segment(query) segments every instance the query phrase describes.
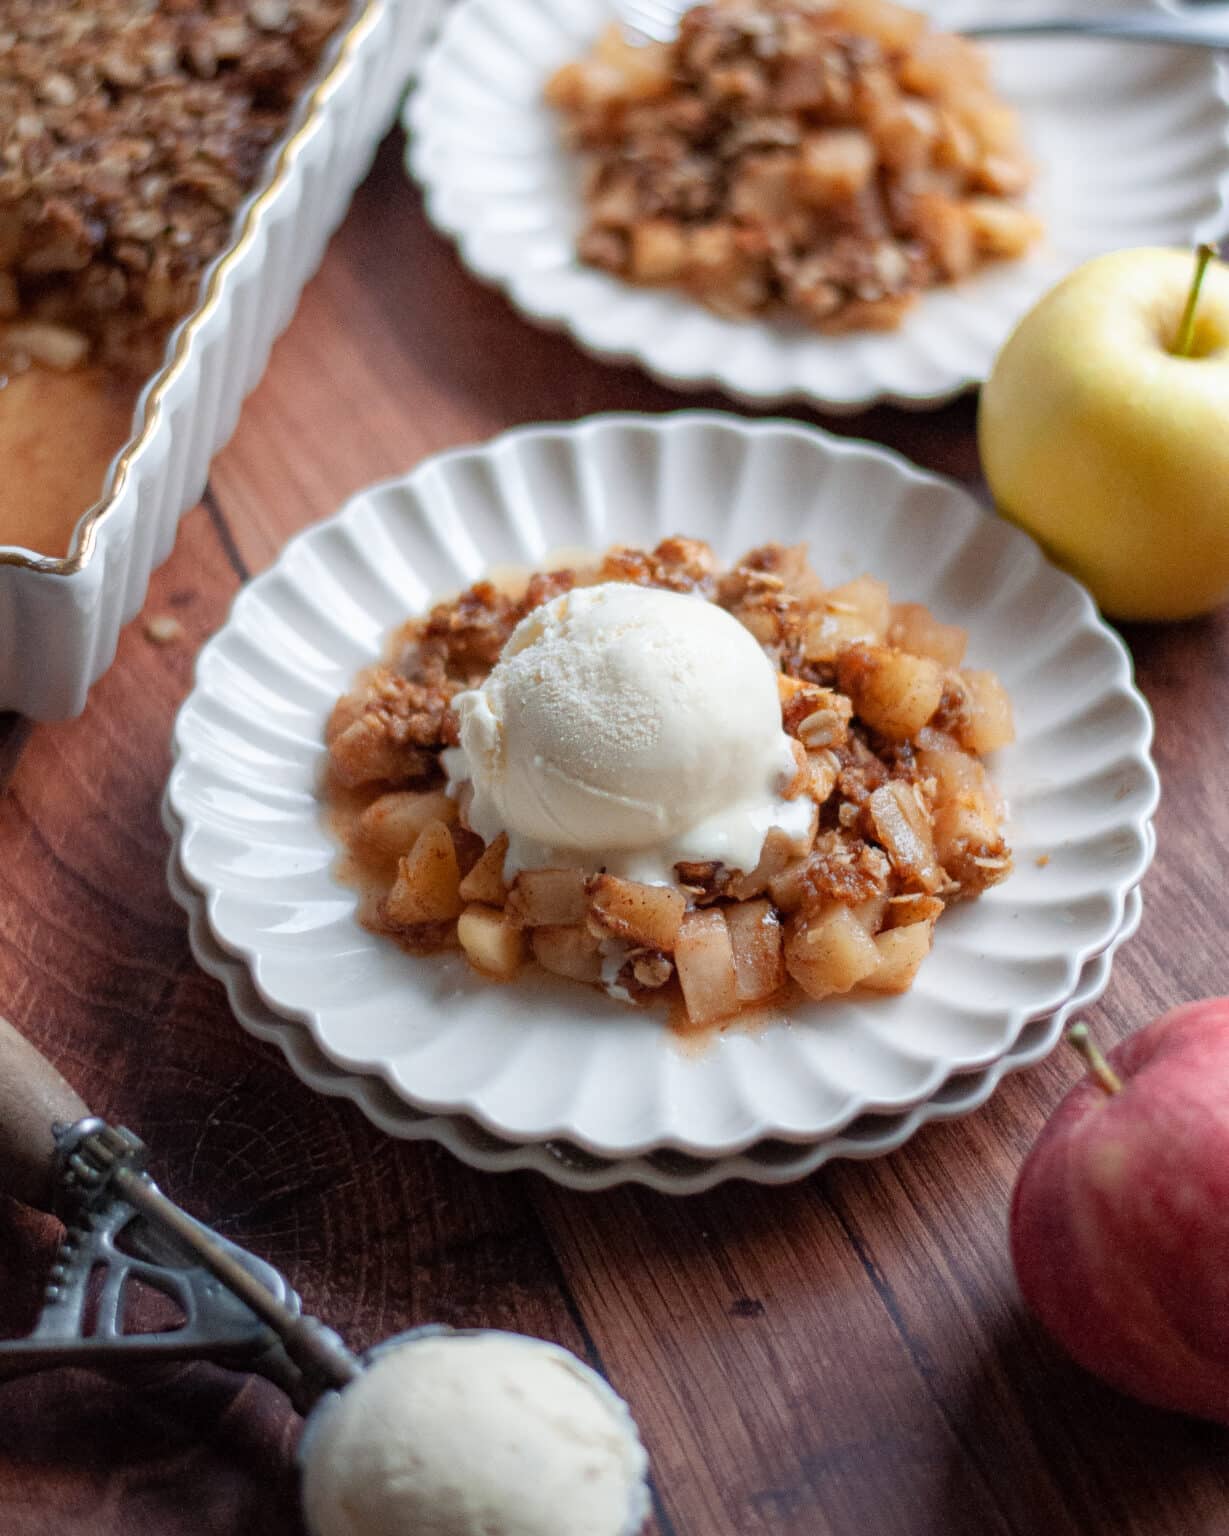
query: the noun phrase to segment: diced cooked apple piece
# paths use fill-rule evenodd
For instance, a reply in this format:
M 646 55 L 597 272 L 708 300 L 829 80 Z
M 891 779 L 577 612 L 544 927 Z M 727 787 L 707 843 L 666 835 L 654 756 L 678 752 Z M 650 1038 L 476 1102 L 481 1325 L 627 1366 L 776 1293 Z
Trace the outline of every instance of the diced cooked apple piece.
M 924 605 L 915 603 L 899 603 L 894 605 L 887 639 L 892 646 L 919 656 L 928 657 L 949 668 L 957 668 L 963 660 L 967 644 L 967 631 L 959 626 L 945 624 L 936 619 Z
M 687 912 L 679 928 L 674 947 L 674 959 L 689 1020 L 694 1025 L 701 1026 L 715 1023 L 734 1014 L 740 1003 L 730 931 L 722 910 L 709 908 Z
M 846 646 L 857 641 L 880 642 L 886 637 L 890 615 L 889 590 L 884 582 L 866 575 L 829 590 L 817 606 L 804 634 L 804 654 L 809 661 L 833 661 Z
M 673 948 L 686 908 L 686 898 L 682 892 L 672 887 L 646 884 L 609 875 L 597 875 L 589 883 L 589 904 L 591 919 L 602 932 L 628 943 L 669 953 Z
M 459 917 L 463 904 L 459 893 L 460 875 L 456 852 L 449 828 L 442 820 L 431 820 L 422 828 L 410 852 L 400 859 L 395 881 L 383 904 L 383 914 L 388 921 L 403 926 L 447 922 Z
M 469 961 L 478 969 L 492 978 L 506 980 L 513 978 L 521 967 L 524 951 L 524 932 L 506 917 L 505 913 L 494 907 L 475 902 L 468 905 L 461 913 L 457 927 L 458 940 Z
M 734 161 L 730 170 L 729 208 L 735 220 L 750 223 L 784 224 L 797 207 L 794 180 L 798 158 L 794 153 L 775 150 L 763 153 L 746 153 Z
M 946 98 L 976 88 L 985 89 L 988 83 L 987 65 L 981 52 L 967 40 L 953 34 L 937 32 L 918 37 L 899 67 L 898 76 L 902 88 L 920 95 Z
M 532 929 L 530 936 L 534 957 L 543 969 L 567 978 L 593 984 L 600 982 L 602 966 L 599 939 L 586 928 L 575 926 L 543 926 Z
M 878 841 L 888 854 L 894 869 L 904 880 L 928 892 L 939 890 L 947 882 L 937 862 L 929 814 L 920 802 L 912 786 L 894 779 L 874 791 L 869 800 L 867 810 Z
M 850 909 L 865 929 L 872 937 L 879 933 L 886 925 L 889 911 L 889 898 L 886 893 L 880 893 L 863 900 Z
M 726 886 L 725 893 L 739 902 L 762 895 L 768 888 L 771 882 L 793 863 L 804 857 L 812 845 L 818 820 L 815 816 L 808 837 L 800 840 L 791 839 L 781 828 L 771 828 L 765 837 L 759 862 L 753 871 L 734 875 Z
M 872 971 L 862 979 L 861 985 L 868 990 L 886 993 L 903 993 L 909 989 L 923 960 L 931 948 L 933 937 L 933 921 L 927 921 L 890 929 L 879 934 L 872 940 L 878 955 L 878 963 Z
M 736 227 L 731 222 L 687 226 L 688 278 L 701 288 L 707 283 L 718 284 L 729 281 L 743 261 L 738 244 Z
M 877 645 L 857 644 L 847 648 L 838 660 L 838 679 L 841 687 L 852 699 L 856 713 L 871 727 L 893 740 L 908 740 L 926 725 L 938 706 L 943 692 L 943 669 L 933 660 Z
M 927 27 L 927 19 L 920 11 L 894 3 L 890 0 L 840 0 L 838 7 L 839 18 L 851 31 L 859 36 L 873 38 L 884 50 L 892 53 L 909 51 L 916 45 Z
M 784 984 L 786 977 L 783 953 L 783 934 L 781 922 L 771 903 L 765 899 L 735 903 L 723 910 L 731 940 L 738 998 L 744 1003 L 761 1001 L 774 995 Z
M 787 913 L 796 912 L 806 905 L 813 904 L 815 897 L 814 889 L 808 878 L 808 859 L 793 860 L 780 874 L 773 877 L 769 885 L 769 894 L 774 904 L 779 910 Z
M 330 745 L 360 719 L 367 707 L 367 699 L 364 692 L 357 690 L 339 698 L 333 708 L 326 724 L 324 736 L 326 744 Z
M 513 920 L 526 927 L 551 926 L 576 926 L 584 923 L 588 911 L 587 878 L 582 870 L 549 868 L 521 871 L 513 881 L 504 907 Z
M 985 796 L 965 795 L 940 804 L 935 812 L 934 829 L 936 853 L 946 873 L 959 885 L 961 898 L 974 898 L 991 885 L 1001 882 L 1010 873 L 1012 865 L 1010 853 L 1001 835 L 993 808 Z
M 931 104 L 916 97 L 902 96 L 876 107 L 872 121 L 872 130 L 880 160 L 890 169 L 905 173 L 921 171 L 929 162 L 931 148 L 938 134 L 937 114 Z
M 981 797 L 989 794 L 984 767 L 977 758 L 959 749 L 953 741 L 948 749 L 925 748 L 917 753 L 917 764 L 924 776 L 934 779 L 936 787 L 936 805 L 970 795 Z
M 873 939 L 851 909 L 843 905 L 831 905 L 808 917 L 797 913 L 786 923 L 785 960 L 788 973 L 808 995 L 816 999 L 847 992 L 875 970 L 879 962 L 879 952 Z
M 681 276 L 688 261 L 688 244 L 684 227 L 675 220 L 659 218 L 642 220 L 634 225 L 631 232 L 630 264 L 629 275 L 633 281 L 648 284 L 673 282 Z
M 867 186 L 874 174 L 876 162 L 875 146 L 865 132 L 852 128 L 828 128 L 809 134 L 803 140 L 794 171 L 794 188 L 801 201 L 827 209 L 833 202 L 852 199 Z
M 977 254 L 973 219 L 966 208 L 945 194 L 937 192 L 922 192 L 914 200 L 914 217 L 919 238 L 927 245 L 945 276 L 953 282 L 968 274 L 976 264 Z M 965 153 L 971 156 L 976 153 L 973 138 L 946 114 L 941 114 L 942 125 L 948 130 L 948 137 L 940 142 L 951 144 L 951 132 L 963 131 L 968 142 Z M 959 158 L 959 150 L 951 147 L 945 156 L 949 160 Z
M 462 880 L 460 886 L 460 896 L 467 902 L 476 902 L 496 907 L 504 906 L 507 895 L 507 886 L 504 879 L 503 871 L 508 845 L 507 834 L 500 834 L 483 852 L 478 860 Z
M 887 929 L 928 922 L 933 923 L 942 913 L 946 902 L 940 897 L 919 892 L 900 894 L 888 899 L 885 920 L 882 926 Z
M 650 99 L 669 90 L 672 81 L 671 50 L 667 44 L 641 41 L 629 42 L 622 28 L 612 24 L 602 31 L 594 51 L 597 59 L 619 72 L 625 83 L 626 94 L 633 99 Z
M 591 57 L 569 62 L 556 71 L 547 82 L 543 95 L 550 105 L 568 112 L 582 111 L 613 102 L 630 102 L 650 100 L 668 90 L 671 82 L 669 64 L 670 52 L 668 46 L 656 42 L 634 47 L 627 42 L 618 26 L 612 25 L 602 33 Z
M 456 819 L 456 807 L 443 790 L 425 792 L 399 791 L 382 794 L 364 810 L 358 819 L 357 838 L 365 851 L 390 860 L 397 859 L 410 852 L 427 822 L 438 821 L 450 826 Z
M 967 670 L 960 674 L 967 700 L 954 725 L 954 734 L 961 745 L 969 751 L 983 755 L 1009 744 L 1015 739 L 1014 724 L 1009 696 L 996 675 L 989 671 Z
M 999 198 L 987 196 L 967 199 L 965 207 L 975 246 L 980 253 L 1004 259 L 1022 256 L 1044 231 L 1040 220 L 1026 210 Z M 997 183 L 995 189 L 1005 192 L 1022 190 L 1028 179 L 1027 168 L 997 156 L 982 161 L 979 171 L 980 179 Z

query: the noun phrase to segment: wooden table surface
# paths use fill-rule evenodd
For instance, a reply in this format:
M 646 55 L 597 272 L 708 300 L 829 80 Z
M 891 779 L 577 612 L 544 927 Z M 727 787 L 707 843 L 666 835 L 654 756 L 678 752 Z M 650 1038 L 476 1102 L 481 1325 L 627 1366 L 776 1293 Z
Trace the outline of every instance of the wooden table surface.
M 518 1329 L 560 1341 L 604 1372 L 635 1409 L 654 1462 L 655 1536 L 1163 1536 L 1229 1532 L 1229 1434 L 1126 1402 L 1067 1363 L 1021 1310 L 1004 1239 L 1009 1190 L 1022 1156 L 1080 1068 L 1067 1052 L 1013 1078 L 971 1119 L 926 1130 L 891 1158 L 839 1165 L 780 1191 L 735 1184 L 683 1201 L 628 1188 L 594 1196 L 564 1192 L 539 1177 L 473 1173 L 439 1148 L 389 1141 L 346 1102 L 316 1096 L 232 1021 L 221 987 L 198 971 L 163 875 L 168 846 L 158 818 L 173 714 L 189 688 L 194 654 L 249 574 L 269 564 L 288 536 L 367 482 L 516 423 L 689 404 L 635 373 L 586 360 L 563 338 L 539 333 L 463 272 L 449 247 L 428 229 L 390 141 L 355 203 L 166 565 L 154 577 L 146 612 L 178 617 L 185 640 L 159 648 L 133 623 L 81 720 L 58 726 L 1 725 L 0 1007 L 53 1057 L 92 1103 L 146 1136 L 165 1187 L 189 1209 L 270 1260 L 357 1347 L 425 1320 Z M 7 1536 L 282 1536 L 299 1531 L 291 1457 L 299 1423 L 270 1385 L 196 1364 L 139 1389 L 67 1371 L 0 1387 L 0 1530 Z M 1175 1002 L 1223 990 L 1224 725 L 1229 713 L 1229 618 L 1129 632 L 1141 683 L 1156 713 L 1164 796 L 1142 930 L 1120 953 L 1108 993 L 1089 1017 L 1107 1043 Z M 889 443 L 925 465 L 971 480 L 977 473 L 971 402 L 922 416 L 884 410 L 829 426 Z M 57 1229 L 0 1199 L 0 1332 L 28 1328 Z

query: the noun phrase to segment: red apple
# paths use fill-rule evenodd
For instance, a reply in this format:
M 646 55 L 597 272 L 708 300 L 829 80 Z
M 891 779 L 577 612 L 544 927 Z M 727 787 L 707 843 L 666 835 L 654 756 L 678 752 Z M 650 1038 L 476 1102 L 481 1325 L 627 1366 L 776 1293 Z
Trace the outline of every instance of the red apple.
M 1229 998 L 1215 998 L 1178 1007 L 1128 1038 L 1105 1060 L 1078 1030 L 1072 1032 L 1093 1069 L 1058 1107 L 1020 1170 L 1011 1207 L 1011 1250 L 1022 1295 L 1044 1325 L 1077 1362 L 1119 1389 L 1148 1403 L 1229 1424 Z

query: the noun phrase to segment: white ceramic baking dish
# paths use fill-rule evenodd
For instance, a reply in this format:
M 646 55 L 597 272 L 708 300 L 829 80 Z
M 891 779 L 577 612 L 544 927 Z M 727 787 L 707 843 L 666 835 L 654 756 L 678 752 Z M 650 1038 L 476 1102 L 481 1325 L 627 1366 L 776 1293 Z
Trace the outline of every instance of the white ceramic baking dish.
M 445 0 L 367 0 L 333 49 L 315 88 L 304 99 L 262 185 L 237 217 L 235 239 L 204 275 L 200 303 L 171 334 L 163 367 L 146 385 L 135 408 L 133 436 L 110 466 L 102 499 L 78 521 L 67 558 L 47 558 L 13 546 L 0 546 L 0 710 L 14 710 L 40 721 L 71 717 L 83 709 L 89 688 L 113 660 L 120 628 L 143 604 L 151 572 L 171 551 L 179 519 L 201 496 L 211 459 L 234 431 L 243 399 L 259 380 L 276 336 L 281 333 L 392 120 L 420 47 Z

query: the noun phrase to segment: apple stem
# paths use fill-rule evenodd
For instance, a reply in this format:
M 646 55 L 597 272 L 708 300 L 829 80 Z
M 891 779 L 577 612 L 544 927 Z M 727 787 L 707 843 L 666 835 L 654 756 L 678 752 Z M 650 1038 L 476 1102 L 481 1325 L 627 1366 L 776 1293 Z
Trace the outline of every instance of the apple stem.
M 1067 1031 L 1067 1040 L 1083 1057 L 1091 1076 L 1107 1094 L 1115 1094 L 1123 1091 L 1123 1083 L 1091 1036 L 1086 1024 L 1078 1023 Z
M 1208 265 L 1217 254 L 1216 247 L 1210 243 L 1203 243 L 1196 248 L 1196 265 L 1174 348 L 1174 355 L 1181 357 L 1189 356 L 1194 339 L 1196 315 L 1201 290 Z

